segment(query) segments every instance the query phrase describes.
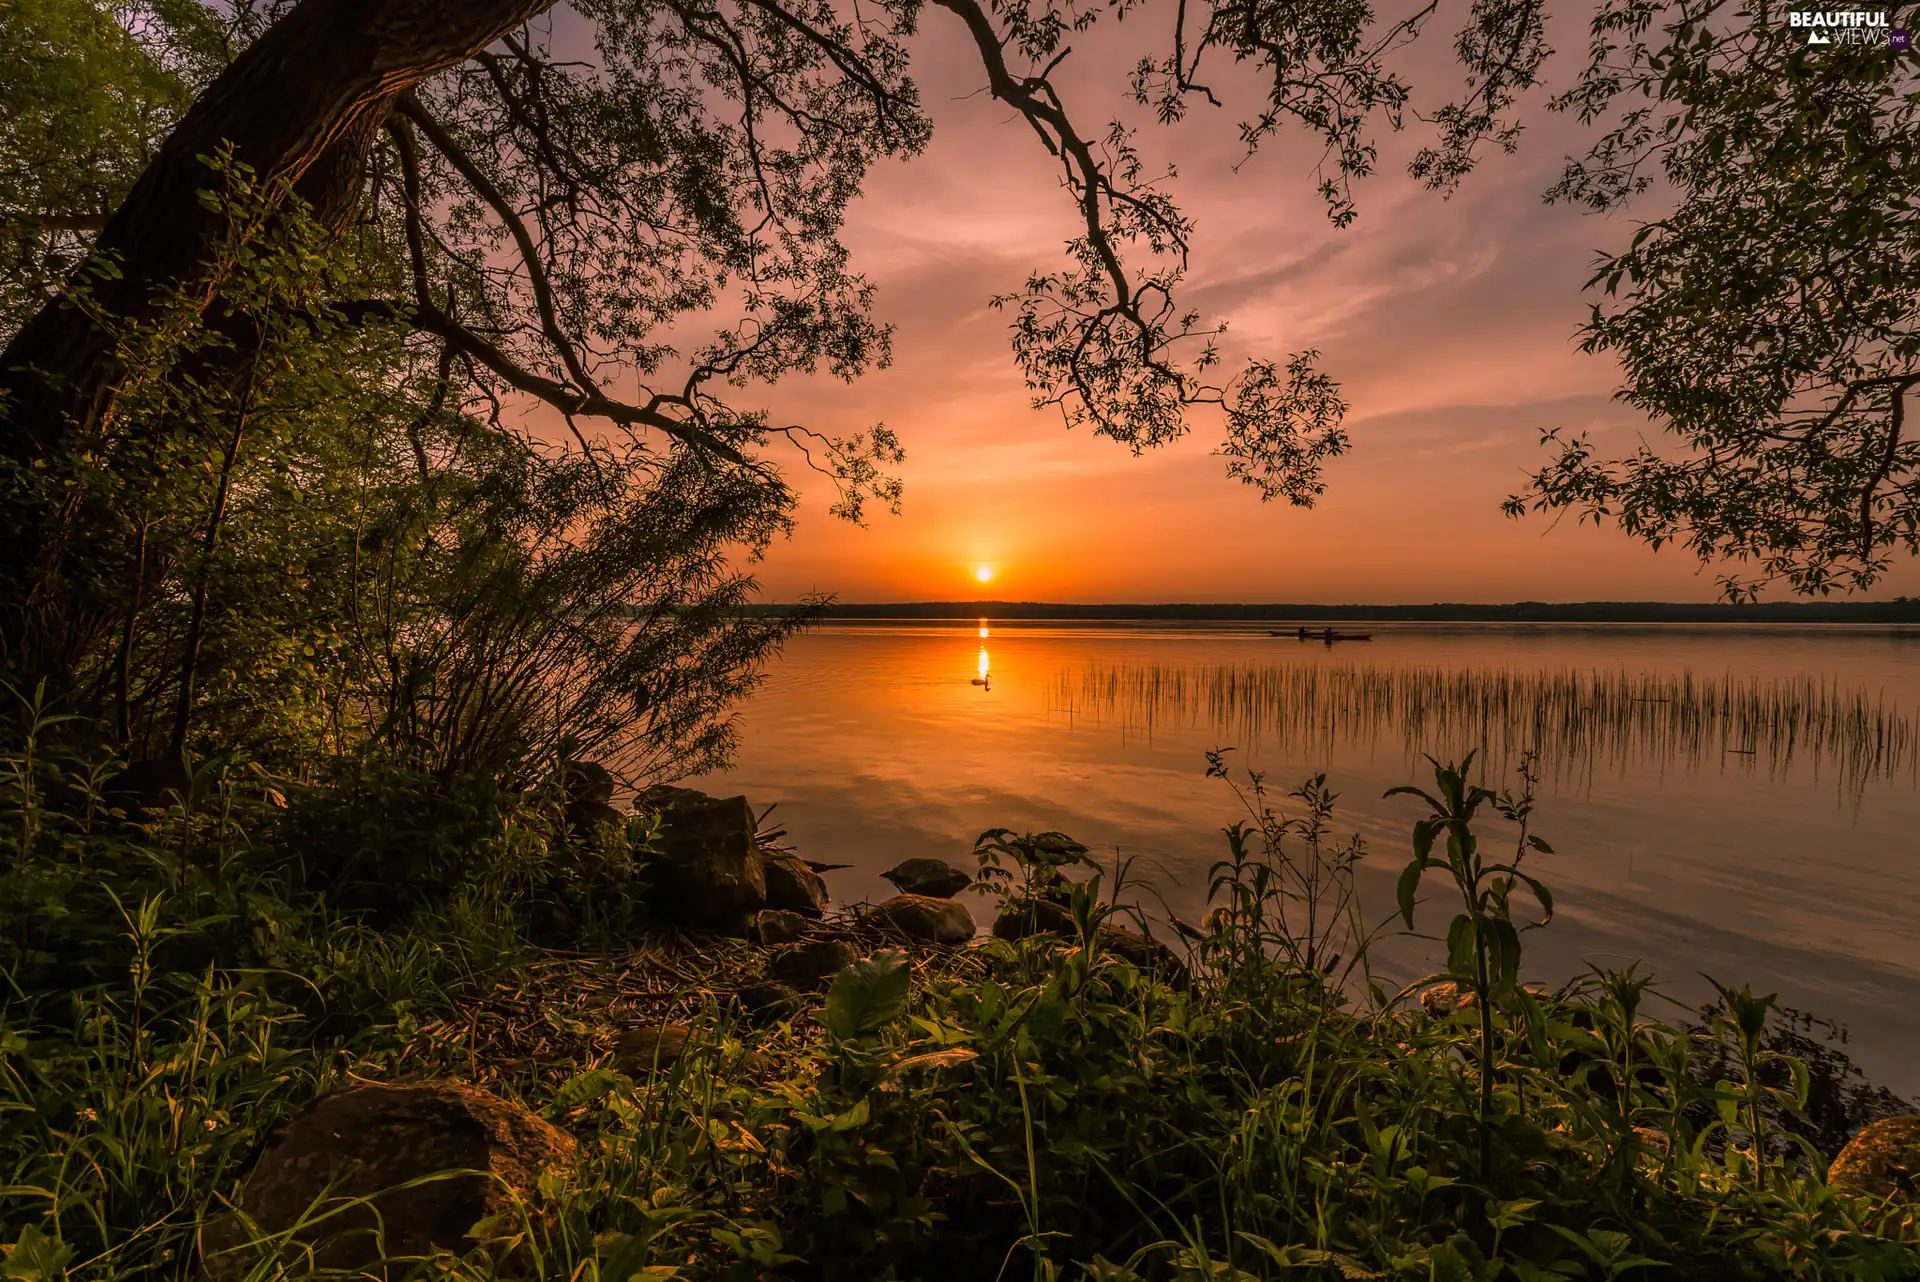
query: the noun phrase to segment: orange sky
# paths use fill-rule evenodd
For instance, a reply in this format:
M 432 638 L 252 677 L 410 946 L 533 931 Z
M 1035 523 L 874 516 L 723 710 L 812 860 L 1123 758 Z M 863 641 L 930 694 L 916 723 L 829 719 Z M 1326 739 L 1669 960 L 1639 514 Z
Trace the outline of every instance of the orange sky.
M 880 312 L 897 324 L 895 365 L 850 387 L 825 379 L 784 384 L 768 398 L 777 418 L 835 431 L 886 421 L 908 448 L 904 513 L 855 528 L 827 517 L 825 487 L 811 483 L 795 537 L 774 547 L 759 574 L 773 600 L 819 589 L 846 601 L 997 598 L 1073 602 L 1255 601 L 1372 602 L 1715 598 L 1715 580 L 1682 551 L 1652 552 L 1612 530 L 1502 517 L 1497 505 L 1544 455 L 1536 442 L 1543 427 L 1592 428 L 1614 453 L 1631 448 L 1637 421 L 1610 401 L 1612 364 L 1574 350 L 1594 251 L 1623 241 L 1633 224 L 1546 206 L 1540 196 L 1583 136 L 1575 122 L 1546 115 L 1536 97 L 1519 155 L 1492 158 L 1447 202 L 1402 176 L 1417 133 L 1384 140 L 1380 175 L 1360 186 L 1360 217 L 1348 231 L 1331 230 L 1312 185 L 1312 148 L 1276 146 L 1240 169 L 1233 113 L 1201 109 L 1186 125 L 1142 134 L 1147 157 L 1180 161 L 1179 198 L 1199 226 L 1186 302 L 1230 324 L 1226 351 L 1277 358 L 1315 346 L 1349 399 L 1352 452 L 1328 468 L 1328 494 L 1312 511 L 1261 503 L 1255 491 L 1225 478 L 1211 426 L 1141 459 L 1031 407 L 989 296 L 1017 289 L 1028 270 L 1053 264 L 1072 229 L 1070 207 L 1032 130 L 978 91 L 984 79 L 951 14 L 927 11 L 915 66 L 937 133 L 922 158 L 875 172 L 846 234 L 857 267 L 878 283 Z M 1068 102 L 1086 133 L 1119 110 L 1130 54 L 1108 37 L 1076 42 Z M 1875 595 L 1920 592 L 1920 575 L 1910 565 Z M 1450 26 L 1431 28 L 1422 64 L 1447 54 Z M 1426 75 L 1427 103 L 1456 82 Z M 983 563 L 996 571 L 990 586 L 974 578 Z

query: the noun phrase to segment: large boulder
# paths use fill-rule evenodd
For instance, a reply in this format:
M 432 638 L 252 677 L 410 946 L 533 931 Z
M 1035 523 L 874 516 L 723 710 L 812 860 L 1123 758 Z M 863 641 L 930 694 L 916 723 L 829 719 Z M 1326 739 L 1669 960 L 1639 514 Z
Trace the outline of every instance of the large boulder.
M 763 854 L 763 865 L 767 888 L 767 902 L 770 907 L 815 917 L 823 915 L 828 899 L 825 883 L 819 874 L 794 855 L 777 854 Z
M 1920 1115 L 1907 1115 L 1875 1120 L 1856 1135 L 1834 1159 L 1829 1169 L 1829 1183 L 1883 1199 L 1892 1198 L 1905 1203 L 1920 1201 Z
M 623 824 L 626 816 L 611 805 L 617 781 L 606 767 L 596 762 L 576 761 L 567 763 L 560 776 L 565 802 L 565 819 L 569 826 L 581 831 L 590 831 L 604 824 Z
M 974 876 L 961 868 L 942 860 L 924 857 L 915 857 L 906 860 L 880 875 L 905 894 L 950 898 L 973 884 Z
M 633 802 L 634 810 L 643 813 L 663 813 L 679 806 L 705 803 L 714 800 L 709 795 L 698 790 L 664 784 L 656 784 L 641 790 L 636 794 Z
M 966 906 L 958 901 L 921 895 L 902 894 L 882 902 L 872 910 L 876 921 L 916 942 L 939 944 L 964 944 L 975 936 L 975 922 Z
M 731 926 L 767 906 L 767 884 L 761 857 L 755 842 L 755 818 L 744 796 L 675 805 L 664 812 L 660 852 L 647 862 L 642 872 L 649 884 L 647 901 L 657 914 L 677 924 L 709 929 Z
M 609 806 L 613 799 L 616 781 L 610 771 L 603 765 L 593 762 L 576 761 L 567 763 L 562 772 L 561 781 L 566 801 L 570 804 L 593 803 Z
M 590 832 L 606 824 L 618 826 L 625 824 L 628 816 L 610 804 L 590 800 L 568 803 L 563 814 L 569 827 L 582 832 Z
M 578 1149 L 573 1139 L 536 1116 L 483 1090 L 451 1081 L 410 1085 L 366 1085 L 324 1096 L 284 1128 L 244 1182 L 238 1208 L 258 1229 L 251 1234 L 232 1216 L 209 1221 L 202 1232 L 202 1254 L 215 1277 L 241 1277 L 253 1266 L 256 1238 L 287 1233 L 289 1251 L 313 1251 L 312 1263 L 321 1269 L 384 1276 L 383 1261 L 423 1257 L 439 1249 L 462 1254 L 483 1243 L 472 1237 L 476 1225 L 512 1211 L 515 1199 L 530 1199 L 543 1169 L 572 1164 Z M 397 1261 L 390 1270 L 397 1278 L 409 1270 Z M 463 1174 L 422 1180 L 446 1170 Z

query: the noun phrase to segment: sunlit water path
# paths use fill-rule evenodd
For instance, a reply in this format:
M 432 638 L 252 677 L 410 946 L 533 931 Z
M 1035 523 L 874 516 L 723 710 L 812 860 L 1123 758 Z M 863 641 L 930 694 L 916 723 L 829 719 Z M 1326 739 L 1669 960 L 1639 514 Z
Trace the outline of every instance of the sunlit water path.
M 1417 804 L 1382 792 L 1422 778 L 1423 756 L 1477 752 L 1492 782 L 1506 782 L 1524 750 L 1538 750 L 1542 777 L 1537 826 L 1556 849 L 1534 868 L 1556 892 L 1559 920 L 1529 938 L 1528 971 L 1542 979 L 1641 959 L 1683 1000 L 1698 998 L 1701 972 L 1781 993 L 1784 1002 L 1849 1024 L 1856 1058 L 1889 1087 L 1920 1091 L 1920 629 L 1720 626 L 1364 625 L 1374 640 L 1333 646 L 1268 635 L 1265 625 L 1029 626 L 840 623 L 796 639 L 744 713 L 736 768 L 692 783 L 769 804 L 808 857 L 854 865 L 828 880 L 843 901 L 892 893 L 876 874 L 905 856 L 928 853 L 966 864 L 973 838 L 986 827 L 1062 828 L 1104 853 L 1137 856 L 1173 910 L 1192 919 L 1203 913 L 1207 867 L 1225 848 L 1219 830 L 1239 816 L 1231 793 L 1203 775 L 1205 751 L 1224 747 L 1283 791 L 1322 770 L 1342 795 L 1339 826 L 1366 838 L 1361 891 L 1371 916 L 1387 917 Z M 1391 975 L 1409 978 L 1434 964 L 1428 944 L 1394 939 L 1379 954 Z M 1434 902 L 1422 926 L 1444 929 L 1447 906 Z

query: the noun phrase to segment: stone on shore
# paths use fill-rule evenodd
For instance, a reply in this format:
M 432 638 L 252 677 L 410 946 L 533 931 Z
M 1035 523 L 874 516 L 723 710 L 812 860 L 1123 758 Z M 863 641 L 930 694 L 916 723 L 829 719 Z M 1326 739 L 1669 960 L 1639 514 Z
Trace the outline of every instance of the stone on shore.
M 656 784 L 643 789 L 636 794 L 633 804 L 635 811 L 643 813 L 665 812 L 681 806 L 702 804 L 714 800 L 709 795 L 698 790 L 664 784 Z
M 613 1066 L 620 1071 L 632 1075 L 666 1070 L 684 1056 L 692 1030 L 689 1024 L 676 1022 L 652 1026 L 643 1026 L 623 1030 L 615 1036 L 613 1051 Z
M 755 818 L 744 796 L 675 805 L 665 812 L 659 853 L 646 863 L 641 873 L 648 883 L 647 902 L 654 912 L 668 921 L 697 928 L 716 929 L 734 925 L 767 906 L 767 884 L 762 860 L 755 842 Z
M 996 938 L 1013 941 L 1036 935 L 1073 936 L 1076 929 L 1071 913 L 1064 907 L 1045 899 L 1011 902 L 995 920 L 992 931 Z M 1187 976 L 1187 965 L 1164 943 L 1138 931 L 1118 925 L 1109 920 L 1099 926 L 1100 939 L 1103 946 L 1139 969 L 1160 969 L 1180 981 Z
M 471 1235 L 477 1225 L 499 1215 L 504 1233 L 518 1231 L 514 1200 L 530 1200 L 543 1169 L 572 1164 L 578 1150 L 574 1139 L 525 1110 L 475 1087 L 444 1081 L 407 1085 L 364 1085 L 322 1097 L 286 1126 L 246 1179 L 238 1205 L 263 1236 L 290 1232 L 289 1251 L 313 1250 L 312 1264 L 324 1270 L 374 1276 L 405 1275 L 407 1264 L 381 1265 L 383 1260 L 424 1257 L 439 1249 L 462 1254 L 482 1243 Z M 250 1235 L 232 1215 L 207 1221 L 201 1236 L 202 1257 L 215 1277 L 239 1278 L 255 1267 Z M 399 1187 L 446 1170 L 466 1172 Z
M 569 805 L 586 802 L 611 805 L 615 788 L 615 779 L 605 766 L 594 762 L 577 761 L 567 763 L 561 777 L 564 794 Z
M 1064 907 L 1045 899 L 1010 901 L 996 918 L 991 931 L 995 937 L 1006 940 L 1020 940 L 1036 934 L 1069 934 L 1075 929 L 1071 915 Z
M 803 861 L 791 854 L 762 854 L 768 905 L 772 908 L 814 917 L 822 916 L 829 899 L 824 880 Z
M 1828 1176 L 1830 1185 L 1905 1203 L 1920 1201 L 1920 1116 L 1911 1114 L 1882 1119 L 1869 1124 L 1852 1139 L 1832 1161 Z
M 759 911 L 750 922 L 750 934 L 754 941 L 765 946 L 773 946 L 793 943 L 803 938 L 808 931 L 808 920 L 799 913 L 771 908 Z
M 763 1023 L 774 1022 L 798 1012 L 801 1006 L 800 994 L 786 984 L 767 982 L 744 985 L 734 993 L 733 1002 L 740 1013 L 749 1023 Z
M 904 894 L 950 899 L 974 883 L 974 875 L 946 861 L 924 857 L 914 857 L 906 860 L 880 875 Z
M 1185 977 L 1187 969 L 1183 960 L 1164 943 L 1140 932 L 1108 921 L 1101 924 L 1099 932 L 1103 946 L 1142 971 L 1157 969 L 1177 977 Z
M 965 905 L 954 900 L 914 894 L 902 894 L 882 902 L 873 909 L 873 918 L 915 942 L 939 944 L 964 944 L 975 936 L 975 921 Z
M 857 960 L 857 954 L 853 946 L 842 940 L 819 940 L 787 949 L 773 956 L 767 966 L 768 974 L 772 979 L 796 989 L 818 988 Z

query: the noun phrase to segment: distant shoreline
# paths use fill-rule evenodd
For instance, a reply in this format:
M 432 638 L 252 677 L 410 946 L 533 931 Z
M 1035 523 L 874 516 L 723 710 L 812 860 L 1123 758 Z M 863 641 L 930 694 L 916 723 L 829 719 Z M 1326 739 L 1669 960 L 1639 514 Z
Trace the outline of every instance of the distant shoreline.
M 995 601 L 878 603 L 835 603 L 824 607 L 824 619 L 973 619 L 1077 621 L 1086 620 L 1249 621 L 1274 622 L 1315 621 L 1703 623 L 1821 623 L 1844 624 L 1920 623 L 1920 597 L 1878 602 L 1783 602 L 1752 604 L 1646 602 L 1514 603 L 1500 604 L 1440 603 L 1421 605 L 1331 605 L 1223 603 L 1143 604 L 1075 604 Z M 746 614 L 765 615 L 786 612 L 791 606 L 765 605 L 748 607 Z

